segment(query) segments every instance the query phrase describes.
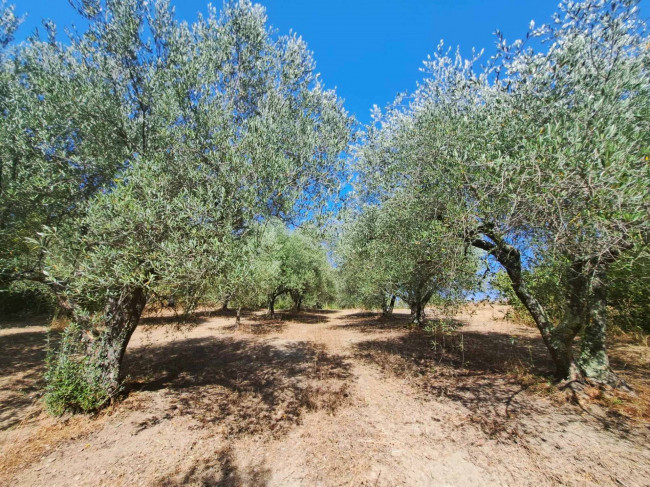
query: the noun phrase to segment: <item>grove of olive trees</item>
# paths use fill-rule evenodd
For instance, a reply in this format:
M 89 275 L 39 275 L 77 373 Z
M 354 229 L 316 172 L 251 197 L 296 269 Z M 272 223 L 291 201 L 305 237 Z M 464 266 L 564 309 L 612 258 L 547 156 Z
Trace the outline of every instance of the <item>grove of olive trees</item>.
M 324 87 L 305 42 L 298 35 L 277 35 L 268 25 L 264 8 L 247 0 L 230 0 L 192 23 L 177 21 L 170 0 L 75 0 L 70 3 L 88 27 L 60 42 L 54 23 L 19 44 L 11 41 L 22 20 L 3 2 L 0 25 L 0 304 L 28 308 L 38 299 L 70 324 L 48 362 L 48 404 L 53 412 L 97 410 L 121 391 L 125 350 L 147 307 L 170 302 L 189 313 L 204 303 L 226 302 L 236 309 L 265 308 L 274 318 L 278 299 L 290 300 L 294 310 L 326 304 L 381 309 L 386 316 L 401 302 L 409 306 L 414 325 L 425 326 L 427 305 L 461 304 L 489 289 L 500 289 L 513 305 L 526 311 L 539 330 L 560 381 L 626 387 L 610 366 L 605 340 L 610 314 L 638 323 L 646 319 L 650 192 L 650 40 L 634 0 L 588 0 L 562 3 L 553 23 L 537 27 L 532 23 L 525 40 L 509 43 L 499 36 L 496 52 L 467 58 L 443 45 L 424 63 L 425 78 L 412 94 L 402 95 L 384 110 L 375 109 L 374 123 L 360 130 L 335 92 Z M 325 230 L 336 237 L 329 247 L 313 222 L 337 221 Z M 355 190 L 339 214 L 341 187 L 351 181 Z M 500 270 L 499 278 L 486 285 L 486 276 Z
M 397 297 L 411 308 L 413 324 L 423 325 L 425 320 L 424 313 L 425 306 L 435 297 L 438 304 L 459 302 L 477 286 L 478 260 L 473 252 L 467 250 L 454 229 L 439 221 L 424 208 L 419 207 L 416 199 L 406 194 L 384 201 L 381 206 L 367 205 L 351 215 L 345 226 L 339 250 L 341 257 L 340 273 L 347 286 L 341 299 L 348 299 L 351 305 L 360 305 L 375 308 L 381 307 L 385 314 L 390 314 Z

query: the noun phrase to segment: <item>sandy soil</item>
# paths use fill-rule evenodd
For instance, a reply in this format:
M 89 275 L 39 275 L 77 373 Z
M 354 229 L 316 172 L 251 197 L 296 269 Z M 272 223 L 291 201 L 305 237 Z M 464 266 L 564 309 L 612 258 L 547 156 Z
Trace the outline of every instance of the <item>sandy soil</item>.
M 403 311 L 389 321 L 367 313 L 351 311 L 306 312 L 272 321 L 250 313 L 237 330 L 232 316 L 202 316 L 194 326 L 179 330 L 162 318 L 150 317 L 135 333 L 126 356 L 127 397 L 98 415 L 51 418 L 44 411 L 41 399 L 46 326 L 15 324 L 0 329 L 0 485 L 31 486 L 103 485 L 314 486 L 363 485 L 369 486 L 424 485 L 513 486 L 580 485 L 650 486 L 650 428 L 644 419 L 633 420 L 615 411 L 560 402 L 542 377 L 551 367 L 535 330 L 505 321 L 503 307 L 478 306 L 457 317 L 457 321 L 431 336 L 409 328 Z M 627 344 L 612 351 L 617 369 L 630 381 L 647 384 L 650 374 L 648 349 Z

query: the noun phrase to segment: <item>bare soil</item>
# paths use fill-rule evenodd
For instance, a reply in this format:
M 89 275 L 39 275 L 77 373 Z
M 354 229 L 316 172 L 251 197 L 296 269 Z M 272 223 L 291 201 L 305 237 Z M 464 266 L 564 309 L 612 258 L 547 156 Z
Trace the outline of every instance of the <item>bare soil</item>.
M 469 307 L 453 321 L 440 323 L 432 334 L 410 328 L 404 310 L 387 320 L 361 311 L 311 311 L 267 321 L 258 313 L 248 313 L 238 330 L 231 314 L 199 315 L 194 325 L 178 330 L 167 317 L 148 317 L 134 335 L 126 356 L 127 388 L 124 398 L 98 415 L 52 418 L 45 413 L 41 397 L 47 329 L 44 323 L 4 323 L 0 332 L 0 485 L 31 486 L 116 486 L 125 485 L 283 486 L 510 485 L 514 486 L 585 485 L 650 486 L 650 424 L 645 393 L 650 389 L 650 355 L 647 348 L 623 342 L 612 346 L 613 365 L 640 393 L 635 399 L 593 392 L 593 401 L 571 403 L 549 383 L 550 362 L 535 330 L 504 320 L 505 308 L 482 305 Z

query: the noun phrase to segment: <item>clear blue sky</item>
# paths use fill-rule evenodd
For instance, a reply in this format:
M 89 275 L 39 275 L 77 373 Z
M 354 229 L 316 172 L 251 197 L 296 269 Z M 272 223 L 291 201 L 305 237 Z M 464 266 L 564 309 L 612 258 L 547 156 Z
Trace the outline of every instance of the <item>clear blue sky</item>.
M 337 87 L 338 94 L 345 99 L 347 109 L 364 123 L 369 121 L 369 112 L 373 104 L 383 106 L 392 101 L 397 93 L 413 89 L 420 74 L 418 70 L 427 54 L 433 52 L 441 38 L 450 46 L 460 45 L 466 54 L 473 47 L 491 52 L 494 44 L 493 33 L 498 27 L 511 41 L 525 34 L 529 22 L 534 19 L 537 24 L 548 22 L 559 0 L 293 0 L 268 0 L 259 2 L 266 6 L 270 24 L 284 34 L 292 29 L 304 38 L 314 55 L 327 87 Z M 19 13 L 27 13 L 28 17 L 20 32 L 20 37 L 24 37 L 40 24 L 40 18 L 51 18 L 60 27 L 79 21 L 67 0 L 13 0 Z M 179 18 L 191 21 L 196 18 L 196 12 L 205 11 L 208 0 L 172 0 Z M 650 0 L 643 0 L 641 5 L 644 17 L 650 11 L 646 5 Z M 212 0 L 215 5 L 221 5 L 221 0 Z

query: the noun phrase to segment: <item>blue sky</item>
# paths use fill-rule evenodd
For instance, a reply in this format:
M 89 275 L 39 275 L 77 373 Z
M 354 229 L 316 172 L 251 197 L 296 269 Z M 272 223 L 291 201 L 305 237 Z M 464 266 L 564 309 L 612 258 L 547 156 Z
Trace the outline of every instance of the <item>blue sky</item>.
M 369 113 L 373 104 L 383 106 L 392 101 L 397 93 L 413 89 L 420 75 L 419 68 L 426 55 L 433 52 L 441 38 L 450 46 L 460 45 L 466 54 L 473 47 L 491 52 L 495 41 L 493 33 L 498 27 L 511 41 L 525 34 L 529 22 L 534 19 L 537 24 L 547 22 L 557 9 L 558 0 L 281 0 L 268 0 L 260 2 L 266 6 L 270 23 L 282 33 L 287 33 L 291 28 L 305 38 L 314 55 L 327 87 L 337 87 L 338 94 L 345 99 L 347 109 L 364 123 L 369 121 Z M 40 24 L 40 18 L 51 18 L 61 27 L 79 21 L 67 0 L 14 0 L 18 13 L 28 13 L 28 17 L 21 29 L 20 36 L 24 37 Z M 205 11 L 208 0 L 172 0 L 179 18 L 190 21 L 196 18 L 196 12 Z M 650 0 L 643 0 L 641 4 L 644 17 L 649 11 L 645 6 Z M 222 0 L 213 0 L 214 5 L 220 5 Z

